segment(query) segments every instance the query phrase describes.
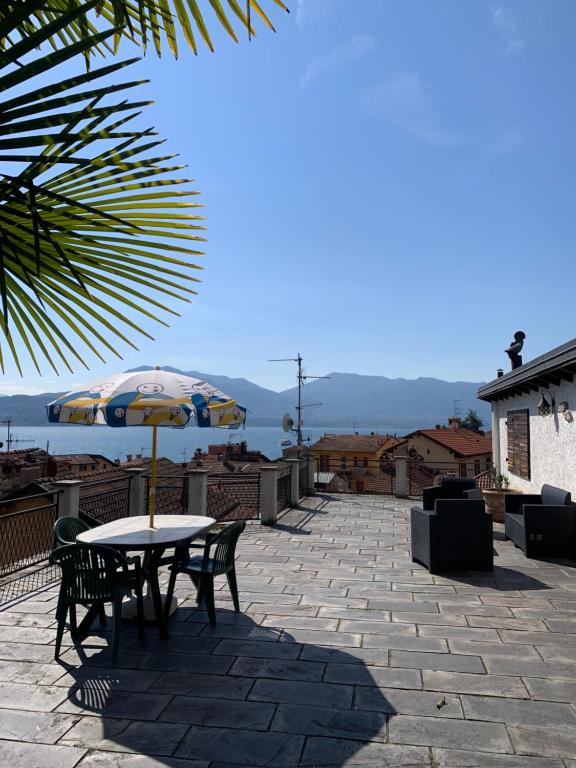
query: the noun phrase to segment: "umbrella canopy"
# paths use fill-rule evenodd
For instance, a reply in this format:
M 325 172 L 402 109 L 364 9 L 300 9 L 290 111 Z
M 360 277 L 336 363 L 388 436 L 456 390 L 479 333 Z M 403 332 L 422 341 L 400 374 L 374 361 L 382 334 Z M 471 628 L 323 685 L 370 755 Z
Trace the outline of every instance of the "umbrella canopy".
M 244 424 L 247 411 L 235 401 L 207 382 L 180 374 L 155 369 L 147 371 L 120 374 L 95 381 L 78 390 L 67 393 L 46 406 L 49 422 L 90 426 L 96 424 L 107 425 L 111 427 L 148 426 L 153 428 L 152 473 L 150 492 L 150 526 L 153 528 L 156 474 L 157 427 L 183 428 L 191 422 L 200 427 L 209 427 L 235 429 Z

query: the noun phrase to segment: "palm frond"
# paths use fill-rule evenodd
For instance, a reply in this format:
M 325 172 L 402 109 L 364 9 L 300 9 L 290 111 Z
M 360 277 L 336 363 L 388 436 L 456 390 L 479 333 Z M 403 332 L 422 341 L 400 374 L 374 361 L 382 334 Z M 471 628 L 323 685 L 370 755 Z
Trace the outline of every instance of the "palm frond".
M 101 41 L 95 42 L 94 50 L 117 49 L 121 34 L 130 39 L 146 51 L 151 40 L 159 57 L 166 43 L 174 56 L 178 56 L 178 26 L 193 53 L 198 53 L 196 34 L 212 52 L 214 47 L 207 20 L 209 15 L 237 43 L 238 36 L 232 23 L 233 18 L 251 37 L 257 34 L 252 22 L 255 15 L 268 28 L 275 31 L 269 16 L 257 0 L 94 0 L 88 4 L 85 0 L 26 0 L 27 12 L 22 12 L 22 0 L 2 0 L 0 7 L 0 48 L 6 37 L 1 23 L 11 15 L 20 13 L 21 18 L 15 29 L 22 38 L 34 36 L 43 30 L 47 25 L 56 23 L 61 16 L 72 9 L 82 9 L 83 13 L 65 27 L 54 30 L 48 38 L 54 49 L 93 37 L 98 29 L 116 29 L 112 46 Z M 282 0 L 267 0 L 267 4 L 290 12 Z
M 0 339 L 0 368 L 11 355 L 19 371 L 26 356 L 39 371 L 44 360 L 56 371 L 62 363 L 67 367 L 110 352 L 119 356 L 122 344 L 133 346 L 132 334 L 150 335 L 142 324 L 152 319 L 165 325 L 164 315 L 178 314 L 166 300 L 191 300 L 203 228 L 193 190 L 170 154 L 161 155 L 155 151 L 161 142 L 151 130 L 131 127 L 147 101 L 134 99 L 131 92 L 143 81 L 109 82 L 132 61 L 122 61 L 63 79 L 59 77 L 59 65 L 100 45 L 108 45 L 117 31 L 96 32 L 63 48 L 39 54 L 36 47 L 53 35 L 57 25 L 47 25 L 17 43 L 18 59 L 0 51 L 0 160 L 4 171 L 0 176 Z M 59 22 L 68 29 L 76 29 L 85 10 L 77 8 L 59 16 Z M 0 22 L 6 34 L 7 15 Z M 42 73 L 42 86 L 37 85 L 37 74 Z M 15 12 L 11 23 L 20 23 Z

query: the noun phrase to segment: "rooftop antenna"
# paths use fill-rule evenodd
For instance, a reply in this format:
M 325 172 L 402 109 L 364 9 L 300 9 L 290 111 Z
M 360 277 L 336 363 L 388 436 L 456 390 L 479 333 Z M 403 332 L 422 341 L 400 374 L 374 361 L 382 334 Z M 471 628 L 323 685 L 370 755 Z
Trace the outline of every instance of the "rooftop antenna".
M 461 408 L 457 406 L 457 403 L 461 403 L 460 399 L 453 398 L 453 415 L 454 417 L 458 417 L 460 416 L 462 412 Z
M 306 407 L 319 404 L 309 404 L 305 406 L 302 405 L 302 387 L 306 380 L 311 379 L 328 379 L 332 377 L 326 376 L 304 375 L 302 369 L 302 357 L 298 352 L 296 358 L 269 359 L 268 362 L 296 362 L 298 369 L 297 377 L 298 383 L 298 403 L 296 407 L 297 417 L 296 429 L 293 429 L 293 422 L 288 413 L 283 417 L 282 424 L 285 431 L 295 431 L 297 436 L 297 446 L 301 447 L 303 442 L 302 431 L 303 423 L 302 414 L 302 410 Z
M 12 437 L 11 428 L 12 424 L 12 420 L 9 418 L 0 421 L 0 423 L 7 427 L 6 452 L 8 455 L 12 445 L 15 444 L 34 443 L 34 440 L 28 439 L 20 439 Z

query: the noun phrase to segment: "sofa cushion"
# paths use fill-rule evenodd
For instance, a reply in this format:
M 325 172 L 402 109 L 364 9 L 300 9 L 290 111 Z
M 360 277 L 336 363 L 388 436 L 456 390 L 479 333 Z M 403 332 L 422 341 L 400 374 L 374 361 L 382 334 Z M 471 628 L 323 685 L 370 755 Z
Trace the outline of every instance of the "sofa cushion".
M 541 497 L 541 503 L 544 505 L 567 505 L 571 504 L 571 493 L 564 490 L 550 485 L 545 484 L 542 486 Z

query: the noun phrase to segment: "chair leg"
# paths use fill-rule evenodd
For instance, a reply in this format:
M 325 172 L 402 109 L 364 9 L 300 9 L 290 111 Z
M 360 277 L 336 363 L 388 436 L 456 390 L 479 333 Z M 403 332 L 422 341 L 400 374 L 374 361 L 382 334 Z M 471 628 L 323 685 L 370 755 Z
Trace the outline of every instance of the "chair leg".
M 105 626 L 107 622 L 107 618 L 106 616 L 104 604 L 102 604 L 99 609 L 99 619 L 101 627 Z
M 64 604 L 59 604 L 56 611 L 56 616 L 58 623 L 55 644 L 55 653 L 54 658 L 58 661 L 61 645 L 68 610 L 68 606 Z
M 170 576 L 168 586 L 168 588 L 165 599 L 164 610 L 166 619 L 168 619 L 170 614 L 170 609 L 172 602 L 178 570 L 177 569 L 176 564 L 174 564 L 170 572 Z
M 114 657 L 118 656 L 120 628 L 121 623 L 122 599 L 117 599 L 113 601 L 113 633 L 112 656 Z
M 143 599 L 142 584 L 140 583 L 136 588 L 137 613 L 137 617 L 138 629 L 139 637 L 143 637 L 145 629 L 144 618 L 144 606 Z
M 195 587 L 197 591 L 197 605 L 199 606 L 203 598 L 203 582 L 202 578 L 200 578 L 195 574 L 189 574 L 191 580 Z
M 237 583 L 236 576 L 234 567 L 233 569 L 227 572 L 227 578 L 229 586 L 233 601 L 235 611 L 238 612 L 240 611 Z
M 77 632 L 77 621 L 76 606 L 72 603 L 69 607 L 69 611 L 70 617 L 69 622 L 70 632 L 72 637 L 76 636 Z
M 214 597 L 214 582 L 213 575 L 208 573 L 209 574 L 203 574 L 200 580 L 199 595 L 201 591 L 205 598 L 207 613 L 208 611 L 209 620 L 212 625 L 216 625 L 216 619 Z

